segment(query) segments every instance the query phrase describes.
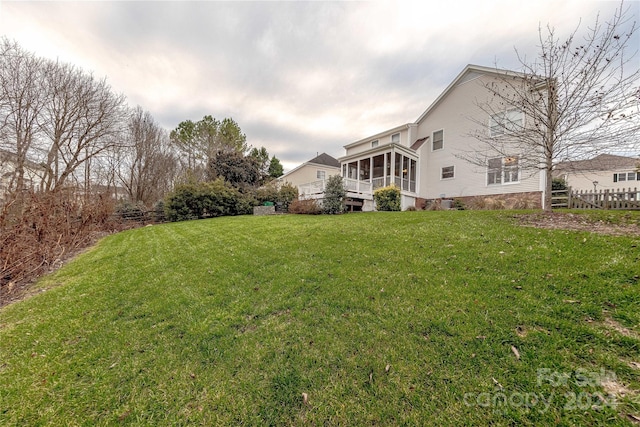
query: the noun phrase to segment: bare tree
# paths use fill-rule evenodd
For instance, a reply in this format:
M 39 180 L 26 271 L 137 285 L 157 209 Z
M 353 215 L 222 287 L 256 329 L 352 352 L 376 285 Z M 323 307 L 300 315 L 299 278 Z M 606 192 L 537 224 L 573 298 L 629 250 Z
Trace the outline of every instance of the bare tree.
M 122 127 L 125 116 L 125 96 L 114 93 L 105 79 L 99 80 L 70 65 L 51 62 L 46 67 L 46 77 L 48 98 L 42 117 L 42 129 L 47 137 L 46 175 L 43 185 L 44 191 L 52 191 L 64 185 L 80 166 L 84 166 L 85 191 L 89 192 L 91 159 L 112 147 L 121 145 Z
M 148 206 L 161 199 L 171 188 L 178 170 L 177 166 L 178 160 L 172 150 L 167 133 L 153 118 L 149 112 L 145 112 L 141 107 L 137 107 L 130 114 L 126 133 L 127 149 L 121 152 L 119 175 L 122 184 L 126 189 L 132 202 L 141 202 Z
M 16 43 L 4 38 L 0 41 L 0 147 L 12 152 L 15 163 L 8 188 L 10 192 L 23 190 L 26 186 L 25 171 L 29 152 L 38 136 L 39 130 L 38 120 L 45 101 L 45 95 L 42 70 L 42 60 L 23 50 Z
M 622 3 L 611 19 L 603 23 L 599 17 L 583 36 L 579 32 L 579 26 L 565 39 L 560 39 L 552 26 L 539 29 L 540 46 L 535 60 L 531 61 L 515 50 L 522 69 L 520 73 L 496 69 L 497 80 L 485 84 L 490 99 L 478 103 L 480 110 L 490 117 L 489 127 L 486 121 L 474 119 L 478 125 L 472 135 L 482 143 L 478 150 L 460 153 L 460 157 L 480 166 L 491 168 L 491 159 L 500 156 L 512 162 L 521 170 L 544 171 L 546 179 L 544 198 L 545 211 L 551 209 L 552 172 L 555 164 L 564 160 L 586 158 L 601 153 L 637 150 L 640 144 L 640 90 L 637 52 L 627 53 L 630 43 L 637 34 L 637 25 L 629 19 L 629 10 Z

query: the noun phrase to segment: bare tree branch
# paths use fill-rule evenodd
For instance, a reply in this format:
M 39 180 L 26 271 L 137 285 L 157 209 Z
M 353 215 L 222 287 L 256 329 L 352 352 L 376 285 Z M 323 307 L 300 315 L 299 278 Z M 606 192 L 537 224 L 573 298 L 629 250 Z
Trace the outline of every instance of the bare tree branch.
M 599 16 L 593 25 L 587 29 L 584 35 L 579 35 L 579 26 L 564 40 L 558 37 L 554 28 L 548 25 L 539 29 L 540 43 L 536 60 L 530 61 L 516 50 L 516 55 L 521 66 L 521 72 L 506 71 L 495 68 L 495 81 L 485 84 L 490 99 L 477 102 L 478 107 L 488 118 L 488 123 L 483 119 L 471 118 L 479 126 L 472 134 L 481 144 L 481 149 L 459 153 L 460 157 L 479 166 L 486 166 L 488 159 L 499 156 L 517 156 L 522 168 L 533 173 L 543 169 L 546 178 L 545 209 L 550 209 L 552 172 L 555 164 L 561 161 L 588 158 L 601 153 L 629 153 L 640 149 L 640 70 L 637 52 L 627 52 L 632 38 L 638 36 L 636 23 L 630 21 L 628 8 L 622 3 L 611 18 L 603 23 Z M 516 112 L 521 113 L 523 118 L 521 122 L 510 120 Z

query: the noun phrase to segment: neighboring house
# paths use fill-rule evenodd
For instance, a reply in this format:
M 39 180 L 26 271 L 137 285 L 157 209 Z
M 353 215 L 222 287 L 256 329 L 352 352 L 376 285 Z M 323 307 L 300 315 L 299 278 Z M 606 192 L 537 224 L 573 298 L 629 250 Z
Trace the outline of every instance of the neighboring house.
M 324 191 L 324 184 L 326 179 L 333 175 L 340 174 L 340 162 L 333 157 L 323 152 L 316 157 L 306 162 L 286 173 L 277 179 L 280 182 L 287 182 L 297 187 L 300 195 L 303 199 L 305 195 Z
M 6 198 L 6 195 L 15 176 L 17 162 L 17 158 L 16 154 L 5 150 L 0 150 L 0 204 L 2 204 Z M 37 189 L 41 184 L 44 174 L 44 168 L 40 165 L 34 162 L 27 160 L 24 166 L 24 184 L 27 189 Z
M 519 111 L 511 110 L 501 112 L 493 117 L 483 112 L 476 103 L 488 99 L 489 93 L 485 85 L 497 80 L 497 70 L 486 67 L 468 65 L 414 123 L 404 124 L 349 144 L 345 146 L 346 154 L 339 159 L 341 172 L 347 188 L 350 203 L 361 205 L 363 210 L 374 210 L 372 193 L 376 189 L 393 183 L 401 189 L 402 199 L 401 203 L 402 209 L 412 206 L 422 207 L 427 201 L 438 199 L 488 197 L 496 198 L 517 196 L 529 198 L 531 206 L 542 206 L 545 183 L 544 173 L 538 170 L 523 170 L 519 164 L 519 153 L 515 152 L 507 157 L 489 154 L 485 165 L 481 167 L 460 158 L 462 153 L 473 150 L 474 145 L 480 146 L 479 141 L 471 136 L 481 126 L 486 126 L 483 130 L 487 132 L 497 132 L 495 124 L 498 120 L 525 126 L 527 118 Z M 520 74 L 509 72 L 515 79 Z
M 640 158 L 621 156 L 606 154 L 601 154 L 591 159 L 576 161 L 569 161 L 558 163 L 554 170 L 554 177 L 562 178 L 568 186 L 577 191 L 609 190 L 627 188 L 633 188 L 640 187 Z

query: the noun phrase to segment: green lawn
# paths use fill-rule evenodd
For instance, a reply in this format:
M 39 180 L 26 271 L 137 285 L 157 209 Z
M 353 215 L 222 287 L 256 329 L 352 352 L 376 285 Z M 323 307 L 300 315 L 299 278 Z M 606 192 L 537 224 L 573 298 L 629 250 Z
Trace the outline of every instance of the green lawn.
M 0 310 L 0 425 L 360 425 L 633 425 L 640 413 L 640 238 L 519 227 L 508 212 L 452 212 L 376 213 L 330 216 L 231 217 L 146 227 L 110 236 L 55 274 L 35 285 L 48 291 Z M 616 389 L 625 396 L 607 394 Z

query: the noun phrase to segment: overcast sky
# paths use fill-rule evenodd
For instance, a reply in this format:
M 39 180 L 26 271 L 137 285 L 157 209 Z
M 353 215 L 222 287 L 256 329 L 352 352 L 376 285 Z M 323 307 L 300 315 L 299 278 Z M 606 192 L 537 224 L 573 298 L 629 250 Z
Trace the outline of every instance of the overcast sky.
M 287 170 L 323 151 L 336 157 L 344 155 L 343 145 L 404 123 L 413 122 L 468 63 L 517 69 L 514 47 L 530 57 L 536 52 L 539 25 L 553 24 L 559 35 L 566 35 L 582 22 L 581 30 L 593 23 L 598 12 L 608 18 L 619 5 L 618 1 L 538 0 L 479 1 L 448 0 L 411 2 L 140 2 L 8 2 L 0 0 L 0 34 L 18 42 L 23 48 L 39 55 L 77 65 L 99 77 L 107 77 L 113 89 L 126 95 L 131 106 L 140 105 L 169 131 L 186 118 L 196 121 L 206 115 L 237 120 L 252 146 L 264 146 L 279 158 Z M 625 2 L 636 21 L 640 15 L 640 0 Z M 634 51 L 640 45 L 636 37 Z

